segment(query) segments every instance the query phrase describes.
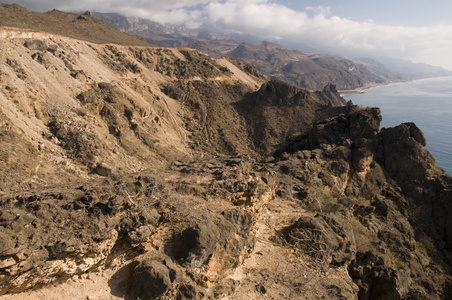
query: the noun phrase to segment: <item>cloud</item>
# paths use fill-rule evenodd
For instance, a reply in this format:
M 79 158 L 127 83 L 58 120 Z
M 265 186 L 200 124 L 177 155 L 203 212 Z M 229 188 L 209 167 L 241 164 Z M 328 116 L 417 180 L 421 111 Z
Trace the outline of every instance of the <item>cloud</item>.
M 76 1 L 62 0 L 17 0 L 12 1 L 31 9 L 43 11 L 55 8 L 67 11 L 81 11 L 88 10 L 104 12 L 115 12 L 127 15 L 140 17 L 163 23 L 173 23 L 184 24 L 190 27 L 198 27 L 205 26 L 211 28 L 255 35 L 275 41 L 297 43 L 324 50 L 334 53 L 347 53 L 351 55 L 382 55 L 429 63 L 452 69 L 452 61 L 449 57 L 452 52 L 452 25 L 442 25 L 415 27 L 380 25 L 371 20 L 365 21 L 358 21 L 338 16 L 328 7 L 319 6 L 313 7 L 307 7 L 302 11 L 296 11 L 278 3 L 274 0 L 164 0 L 127 0 L 80 0 Z
M 170 10 L 185 7 L 191 7 L 199 5 L 208 4 L 211 0 L 152 0 L 148 1 L 144 0 L 130 0 L 126 1 L 118 0 L 80 0 L 76 1 L 70 0 L 42 0 L 38 1 L 34 0 L 4 0 L 1 2 L 7 4 L 16 3 L 33 10 L 41 11 L 45 11 L 53 9 L 68 10 L 74 10 L 79 8 L 82 10 L 88 10 L 94 8 L 99 11 L 108 10 L 113 10 L 118 13 L 121 13 L 121 9 L 131 10 L 135 9 L 150 10 Z
M 208 25 L 244 33 L 253 33 L 266 38 L 295 42 L 335 53 L 339 52 L 354 55 L 382 55 L 413 60 L 417 62 L 425 62 L 446 67 L 452 70 L 452 63 L 450 56 L 452 49 L 452 26 L 440 25 L 436 26 L 412 27 L 380 25 L 370 21 L 360 22 L 334 15 L 330 8 L 318 7 L 309 7 L 304 11 L 294 11 L 284 6 L 265 1 L 260 1 L 253 3 L 240 4 L 234 1 L 209 3 L 206 7 L 204 13 Z

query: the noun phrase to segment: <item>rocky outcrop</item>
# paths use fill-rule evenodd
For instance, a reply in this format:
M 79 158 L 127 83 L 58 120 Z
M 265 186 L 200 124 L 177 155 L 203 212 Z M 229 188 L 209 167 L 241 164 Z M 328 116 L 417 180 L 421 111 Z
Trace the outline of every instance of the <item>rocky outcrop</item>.
M 310 133 L 292 144 L 278 157 L 260 162 L 247 158 L 206 157 L 200 160 L 174 162 L 165 171 L 157 173 L 142 173 L 120 179 L 101 179 L 90 184 L 54 187 L 51 194 L 49 188 L 3 200 L 2 225 L 2 293 L 22 292 L 33 286 L 59 281 L 113 266 L 123 267 L 116 274 L 123 279 L 112 294 L 151 299 L 165 296 L 176 299 L 199 297 L 217 298 L 243 295 L 281 297 L 295 297 L 303 293 L 311 298 L 334 297 L 369 299 L 416 297 L 444 297 L 446 292 L 442 286 L 447 284 L 447 249 L 437 251 L 447 237 L 443 236 L 438 240 L 420 236 L 427 228 L 440 229 L 434 222 L 418 224 L 415 219 L 416 205 L 381 166 L 385 152 L 381 145 L 385 140 L 378 128 L 380 117 L 378 109 L 363 110 L 349 105 L 345 114 L 316 124 Z M 318 282 L 314 290 L 310 282 Z
M 312 93 L 295 87 L 281 81 L 270 81 L 262 85 L 257 92 L 248 94 L 245 99 L 235 104 L 238 111 L 243 117 L 247 124 L 247 128 L 251 141 L 254 145 L 255 150 L 262 155 L 267 155 L 271 154 L 280 148 L 289 140 L 295 136 L 305 133 L 312 123 L 318 120 L 326 118 L 337 113 L 337 110 L 343 109 L 345 102 L 339 95 L 333 85 L 329 86 L 325 88 L 325 92 Z M 278 116 L 286 116 L 282 119 Z
M 449 184 L 450 178 L 434 165 L 434 160 L 424 148 L 425 140 L 421 131 L 412 123 L 402 124 L 394 128 L 379 130 L 381 116 L 377 108 L 362 110 L 349 105 L 346 113 L 332 119 L 318 122 L 310 133 L 292 144 L 290 151 L 296 153 L 317 149 L 329 161 L 333 177 L 324 181 L 337 191 L 342 187 L 345 195 L 363 197 L 370 200 L 370 206 L 354 206 L 354 219 L 360 222 L 355 224 L 355 231 L 361 231 L 361 237 L 354 235 L 358 245 L 356 257 L 352 261 L 349 268 L 349 273 L 361 289 L 357 296 L 363 299 L 398 299 L 419 291 L 417 279 L 422 268 L 419 264 L 420 254 L 412 251 L 417 249 L 431 256 L 438 266 L 448 261 L 450 255 L 443 247 L 449 243 L 449 228 L 447 222 L 449 211 L 444 205 L 451 202 Z M 386 244 L 383 248 L 370 249 L 374 233 Z M 345 161 L 350 167 L 341 168 L 348 174 L 339 180 L 334 178 L 338 173 L 338 168 Z M 390 264 L 388 255 L 396 254 L 396 258 Z M 426 278 L 430 285 L 429 291 L 434 290 L 434 283 Z M 387 222 L 391 223 L 394 227 L 387 227 Z M 405 269 L 405 265 L 410 265 L 410 269 Z M 325 224 L 317 227 L 327 228 Z M 431 186 L 430 182 L 437 183 Z

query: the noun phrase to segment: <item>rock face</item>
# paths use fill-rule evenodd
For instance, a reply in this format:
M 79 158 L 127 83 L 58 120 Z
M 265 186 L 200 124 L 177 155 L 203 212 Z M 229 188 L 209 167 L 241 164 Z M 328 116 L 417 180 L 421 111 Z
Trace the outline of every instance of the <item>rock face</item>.
M 434 159 L 424 148 L 426 139 L 412 122 L 380 130 L 381 115 L 379 108 L 360 108 L 341 99 L 333 84 L 314 94 L 279 81 L 265 81 L 246 63 L 225 59 L 214 60 L 195 50 L 99 45 L 40 33 L 29 36 L 24 33 L 4 29 L 0 43 L 0 294 L 8 299 L 33 299 L 50 297 L 53 287 L 62 298 L 158 299 L 446 299 L 451 296 L 452 222 L 451 201 L 452 179 L 434 164 Z M 84 14 L 81 22 L 91 22 L 92 16 Z M 72 295 L 63 285 L 78 292 Z
M 357 253 L 349 267 L 349 273 L 360 289 L 359 298 L 374 299 L 399 299 L 409 295 L 416 284 L 414 279 L 421 270 L 418 262 L 410 259 L 402 262 L 401 257 L 413 257 L 413 250 L 417 248 L 428 253 L 443 263 L 448 260 L 449 254 L 443 247 L 449 243 L 449 234 L 450 230 L 446 221 L 451 211 L 443 205 L 450 200 L 450 176 L 443 175 L 443 171 L 434 166 L 434 158 L 424 149 L 425 139 L 421 131 L 412 122 L 380 131 L 378 130 L 381 117 L 378 109 L 359 110 L 349 106 L 348 112 L 341 116 L 315 124 L 312 132 L 292 145 L 291 151 L 297 151 L 297 147 L 308 149 L 319 147 L 323 148 L 323 158 L 329 158 L 331 167 L 339 165 L 338 158 L 349 163 L 347 183 L 341 183 L 345 188 L 343 192 L 347 195 L 354 195 L 371 199 L 371 207 L 356 207 L 354 218 L 360 222 L 355 230 L 360 230 L 367 240 L 372 240 L 372 231 L 376 230 L 378 235 L 386 245 L 387 249 L 369 250 L 365 242 L 358 241 Z M 380 221 L 394 223 L 394 229 L 378 229 Z M 387 265 L 387 255 L 392 252 L 400 255 L 391 264 Z M 328 231 L 328 225 L 307 225 L 313 228 L 322 228 L 325 236 Z M 424 182 L 435 182 L 434 187 Z M 404 269 L 406 264 L 410 264 L 411 269 Z M 439 233 L 433 238 L 432 231 Z M 324 242 L 326 248 L 332 243 Z M 439 259 L 441 251 L 445 257 Z M 394 181 L 391 185 L 387 180 Z M 336 167 L 331 171 L 337 172 Z
M 251 140 L 254 145 L 257 152 L 263 155 L 267 155 L 271 154 L 282 147 L 287 140 L 306 132 L 310 125 L 317 120 L 326 118 L 332 115 L 337 114 L 338 110 L 345 109 L 345 102 L 339 95 L 334 86 L 331 85 L 325 88 L 325 92 L 312 93 L 297 88 L 281 81 L 270 81 L 262 85 L 257 92 L 249 94 L 245 99 L 235 104 L 240 114 L 244 117 Z M 282 119 L 280 116 L 286 116 Z

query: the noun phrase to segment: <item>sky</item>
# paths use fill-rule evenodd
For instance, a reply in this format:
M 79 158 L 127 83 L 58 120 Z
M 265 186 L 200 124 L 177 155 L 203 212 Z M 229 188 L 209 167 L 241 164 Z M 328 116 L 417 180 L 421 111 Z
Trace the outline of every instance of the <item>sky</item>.
M 204 27 L 223 31 L 255 35 L 259 36 L 263 39 L 286 44 L 308 46 L 332 54 L 338 54 L 358 57 L 375 56 L 387 56 L 436 65 L 452 70 L 452 0 L 380 0 L 376 1 L 356 0 L 308 0 L 304 1 L 282 0 L 117 0 L 0 0 L 1 3 L 16 3 L 36 11 L 47 11 L 53 9 L 68 11 L 81 11 L 114 12 L 129 16 L 137 16 L 162 23 L 183 24 L 190 28 Z

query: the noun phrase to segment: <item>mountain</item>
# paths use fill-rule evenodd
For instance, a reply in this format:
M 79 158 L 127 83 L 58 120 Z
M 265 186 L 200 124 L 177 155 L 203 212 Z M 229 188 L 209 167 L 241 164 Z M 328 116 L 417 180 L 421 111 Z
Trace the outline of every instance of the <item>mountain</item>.
M 424 78 L 433 77 L 450 76 L 452 75 L 452 71 L 443 68 L 422 63 L 414 63 L 410 61 L 405 60 L 386 57 L 376 57 L 375 59 L 382 63 L 394 72 L 397 72 L 401 74 L 410 74 L 415 77 L 420 77 Z
M 257 70 L 271 79 L 283 80 L 299 87 L 311 90 L 321 90 L 327 83 L 333 83 L 341 90 L 350 90 L 370 85 L 383 83 L 382 77 L 378 77 L 368 71 L 364 66 L 345 59 L 322 55 L 317 55 L 287 48 L 270 42 L 251 43 L 247 42 L 239 42 L 243 37 L 226 34 L 214 33 L 205 29 L 201 30 L 189 29 L 180 25 L 162 25 L 158 23 L 138 18 L 129 18 L 116 14 L 109 14 L 95 13 L 94 15 L 103 19 L 117 29 L 143 36 L 150 43 L 166 47 L 188 47 L 200 50 L 216 58 L 224 56 L 229 56 L 243 60 L 254 65 Z
M 124 32 L 135 34 L 141 36 L 151 43 L 157 45 L 165 47 L 188 47 L 190 43 L 193 43 L 199 41 L 210 41 L 214 40 L 218 41 L 223 40 L 232 40 L 236 43 L 243 40 L 243 36 L 236 34 L 230 34 L 216 33 L 206 29 L 191 29 L 182 25 L 168 24 L 165 25 L 145 19 L 136 17 L 128 17 L 114 13 L 105 13 L 93 12 L 92 15 L 103 20 L 118 30 Z M 246 36 L 246 39 L 257 40 L 255 37 Z
M 409 61 L 380 57 L 374 58 L 348 59 L 336 56 L 321 54 L 321 50 L 312 49 L 307 46 L 302 48 L 319 54 L 314 54 L 288 48 L 269 42 L 262 42 L 259 37 L 225 33 L 218 33 L 204 29 L 189 29 L 181 25 L 164 25 L 145 19 L 133 17 L 127 17 L 117 14 L 93 13 L 97 17 L 101 18 L 119 30 L 142 36 L 149 42 L 156 45 L 167 47 L 188 47 L 200 50 L 216 58 L 226 55 L 244 60 L 255 65 L 258 71 L 270 78 L 283 80 L 299 87 L 311 90 L 318 90 L 328 83 L 334 83 L 341 91 L 360 89 L 384 83 L 403 81 L 442 76 L 451 76 L 451 72 L 442 68 L 424 64 L 413 63 Z
M 313 90 L 320 90 L 329 83 L 336 85 L 341 90 L 351 90 L 371 84 L 383 83 L 384 81 L 378 79 L 361 64 L 357 64 L 349 60 L 321 55 L 317 55 L 303 52 L 282 47 L 276 44 L 265 42 L 257 44 L 242 43 L 227 55 L 246 61 L 256 66 L 257 70 L 269 76 L 270 78 L 282 80 L 303 88 Z
M 423 76 L 412 74 L 411 76 L 406 73 L 400 73 L 394 70 L 389 69 L 383 64 L 373 59 L 369 58 L 360 58 L 356 59 L 351 59 L 354 61 L 363 65 L 373 74 L 379 78 L 384 82 L 398 81 L 413 80 L 418 79 Z
M 426 141 L 418 127 L 412 123 L 381 129 L 380 109 L 358 107 L 340 97 L 336 86 L 329 84 L 320 91 L 311 92 L 278 80 L 265 80 L 250 63 L 227 57 L 215 59 L 197 50 L 116 44 L 112 41 L 103 43 L 88 31 L 79 39 L 45 31 L 32 31 L 35 19 L 21 20 L 22 28 L 0 27 L 0 292 L 1 299 L 87 299 L 226 299 L 449 299 L 452 295 L 451 257 L 452 245 L 452 178 L 435 165 L 435 160 L 425 148 Z M 59 12 L 61 27 L 69 27 L 76 16 Z M 44 24 L 51 24 L 44 13 L 41 17 Z

